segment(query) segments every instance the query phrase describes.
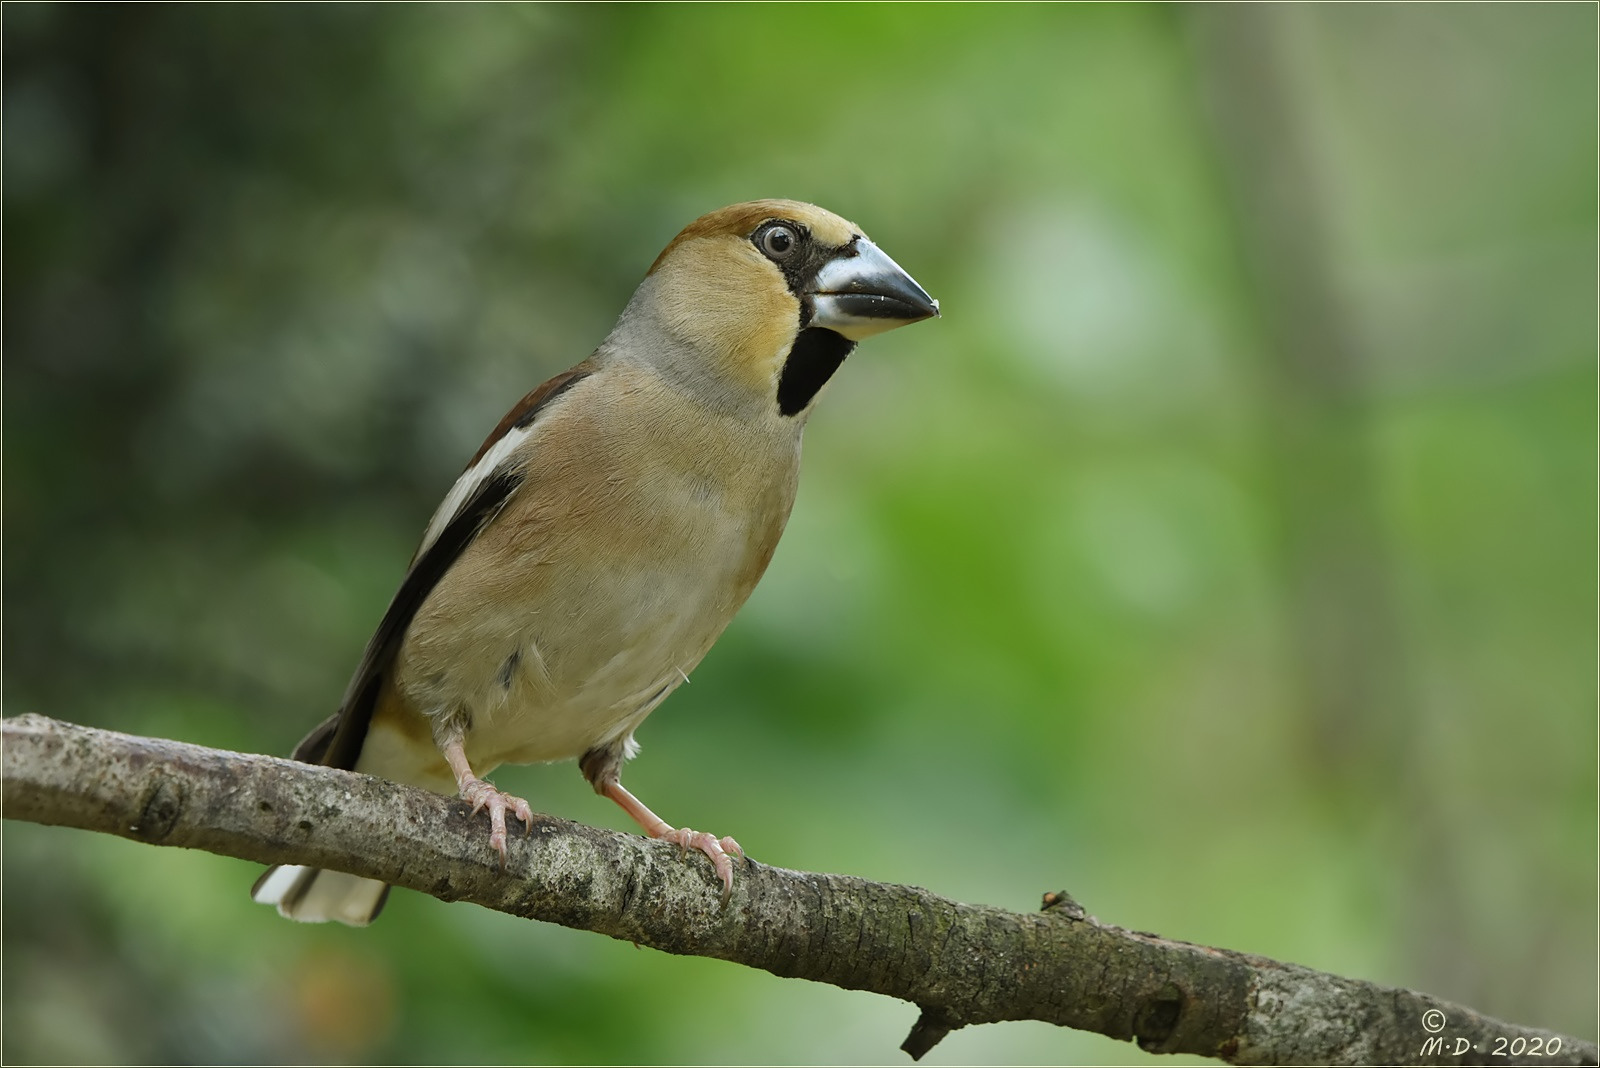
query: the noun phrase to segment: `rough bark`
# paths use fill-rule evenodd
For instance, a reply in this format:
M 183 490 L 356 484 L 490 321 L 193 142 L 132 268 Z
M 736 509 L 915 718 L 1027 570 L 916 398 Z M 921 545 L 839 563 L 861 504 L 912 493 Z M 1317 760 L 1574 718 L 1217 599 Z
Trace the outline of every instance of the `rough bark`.
M 1236 1063 L 1597 1063 L 1594 1043 L 1499 1021 L 1420 993 L 1351 980 L 1259 957 L 1179 942 L 1100 923 L 1063 893 L 1047 894 L 1042 912 L 1027 914 L 954 902 L 918 888 L 776 868 L 752 861 L 739 866 L 728 904 L 705 858 L 666 844 L 539 815 L 529 837 L 516 839 L 504 871 L 466 803 L 365 776 L 288 761 L 97 730 L 27 714 L 4 722 L 4 817 L 105 832 L 153 844 L 194 848 L 253 861 L 307 863 L 376 878 L 441 898 L 592 931 L 670 952 L 719 958 L 772 972 L 901 998 L 923 1012 L 903 1049 L 919 1057 L 955 1027 L 1035 1018 L 1138 1043 L 1149 1052 L 1198 1054 Z

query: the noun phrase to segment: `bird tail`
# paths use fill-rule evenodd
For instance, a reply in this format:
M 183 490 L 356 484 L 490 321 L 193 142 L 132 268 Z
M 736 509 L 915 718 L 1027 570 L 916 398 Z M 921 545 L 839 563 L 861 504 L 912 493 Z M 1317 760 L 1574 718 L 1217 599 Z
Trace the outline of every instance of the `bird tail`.
M 358 927 L 366 926 L 376 918 L 386 901 L 390 887 L 381 881 L 359 877 L 341 872 L 295 865 L 278 865 L 270 868 L 257 880 L 251 891 L 254 902 L 275 906 L 283 917 L 302 922 L 322 922 L 335 921 Z
M 386 902 L 389 886 L 383 882 L 336 871 L 297 865 L 277 865 L 268 868 L 257 880 L 251 890 L 252 899 L 257 903 L 275 906 L 283 917 L 302 922 L 338 922 L 357 927 L 367 926 L 376 918 Z M 294 759 L 304 762 L 351 768 L 358 754 L 362 736 L 357 734 L 353 743 L 345 743 L 343 757 L 334 752 L 344 714 L 342 709 L 310 732 L 295 748 Z M 367 700 L 377 691 L 368 686 Z

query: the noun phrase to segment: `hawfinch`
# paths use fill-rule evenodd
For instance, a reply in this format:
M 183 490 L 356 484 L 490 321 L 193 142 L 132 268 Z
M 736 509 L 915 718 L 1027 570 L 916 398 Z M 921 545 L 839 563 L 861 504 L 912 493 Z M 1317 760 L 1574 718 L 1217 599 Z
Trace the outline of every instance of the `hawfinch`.
M 784 528 L 796 491 L 803 428 L 819 394 L 858 340 L 939 314 L 938 303 L 855 226 L 815 205 L 766 199 L 726 207 L 690 223 L 656 259 L 608 336 L 589 358 L 528 393 L 489 434 L 434 516 L 334 715 L 299 743 L 295 759 L 366 773 L 464 798 L 490 814 L 490 845 L 505 858 L 508 812 L 531 827 L 530 807 L 481 778 L 498 766 L 575 759 L 593 789 L 619 804 L 649 835 L 706 853 L 728 894 L 735 841 L 669 825 L 620 784 L 620 769 L 638 751 L 633 732 L 700 661 L 760 580 Z M 277 866 L 260 877 L 252 896 L 294 920 L 366 925 L 378 914 L 389 889 L 382 882 L 300 866 Z

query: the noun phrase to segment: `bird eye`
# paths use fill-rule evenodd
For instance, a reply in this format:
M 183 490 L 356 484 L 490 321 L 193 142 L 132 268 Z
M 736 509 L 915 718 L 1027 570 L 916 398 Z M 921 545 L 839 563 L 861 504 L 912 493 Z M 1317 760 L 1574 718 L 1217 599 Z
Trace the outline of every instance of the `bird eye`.
M 773 225 L 762 232 L 758 240 L 758 246 L 765 255 L 774 260 L 782 260 L 792 253 L 798 241 L 798 236 L 792 228 L 784 225 Z

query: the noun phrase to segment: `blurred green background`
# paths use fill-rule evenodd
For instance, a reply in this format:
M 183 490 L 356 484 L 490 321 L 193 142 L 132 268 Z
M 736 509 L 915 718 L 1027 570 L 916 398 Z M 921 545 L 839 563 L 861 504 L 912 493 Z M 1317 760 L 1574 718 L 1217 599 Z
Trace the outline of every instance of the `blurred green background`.
M 1592 6 L 1125 7 L 7 6 L 5 22 L 5 709 L 264 753 L 283 753 L 333 707 L 432 509 L 483 435 L 521 392 L 591 351 L 665 241 L 700 212 L 753 196 L 810 199 L 855 220 L 944 303 L 945 318 L 873 340 L 848 362 L 811 423 L 801 498 L 766 580 L 694 677 L 646 724 L 626 781 L 669 819 L 735 836 L 763 862 L 919 884 L 959 899 L 1025 909 L 1065 887 L 1103 920 L 1431 992 L 1508 1019 L 1596 1037 L 1595 10 Z M 253 864 L 11 822 L 4 835 L 5 1061 L 898 1062 L 912 1007 L 399 893 L 371 930 L 292 926 L 247 899 Z M 1150 1061 L 1130 1044 L 1025 1022 L 957 1031 L 929 1062 Z M 554 814 L 632 830 L 569 766 L 503 770 L 498 780 Z

